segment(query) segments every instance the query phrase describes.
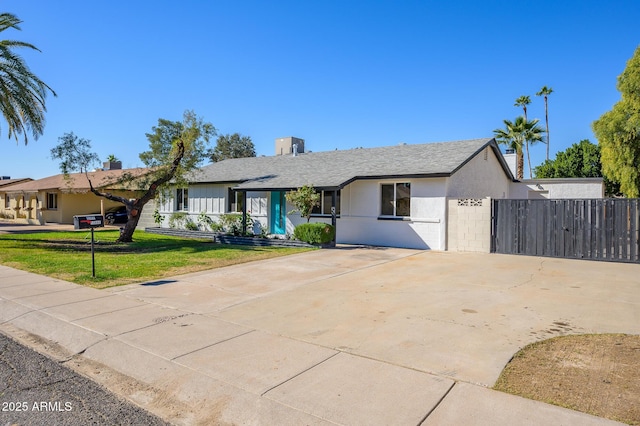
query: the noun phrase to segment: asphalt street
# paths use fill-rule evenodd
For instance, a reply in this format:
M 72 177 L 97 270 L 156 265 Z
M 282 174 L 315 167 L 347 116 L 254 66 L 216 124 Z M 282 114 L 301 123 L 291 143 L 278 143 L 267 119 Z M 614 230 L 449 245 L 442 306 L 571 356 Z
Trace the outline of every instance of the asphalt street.
M 136 406 L 119 398 L 95 383 L 53 360 L 20 344 L 7 336 L 0 334 L 0 426 L 11 425 L 168 425 L 168 423 Z

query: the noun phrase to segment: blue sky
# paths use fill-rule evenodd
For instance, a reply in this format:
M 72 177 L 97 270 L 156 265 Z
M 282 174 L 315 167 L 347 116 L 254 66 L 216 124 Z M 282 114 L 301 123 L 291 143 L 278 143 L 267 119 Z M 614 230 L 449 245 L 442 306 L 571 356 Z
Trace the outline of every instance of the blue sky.
M 59 94 L 48 98 L 46 133 L 26 146 L 6 138 L 6 123 L 0 119 L 2 158 L 0 176 L 41 178 L 59 173 L 58 163 L 50 158 L 50 150 L 67 131 L 92 141 L 93 150 L 104 160 L 110 153 L 122 160 L 124 167 L 143 166 L 137 154 L 148 149 L 146 135 L 160 118 L 178 121 L 188 108 L 212 123 L 221 134 L 237 132 L 252 138 L 259 155 L 273 155 L 275 138 L 289 136 L 304 138 L 307 150 L 318 151 L 492 137 L 493 131 L 522 113 L 512 104 L 519 95 L 531 95 L 528 118 L 540 118 L 544 125 L 544 102 L 534 94 L 545 84 L 555 90 L 548 100 L 552 155 L 585 138 L 595 141 L 590 125 L 620 98 L 615 81 L 640 43 L 640 0 L 495 1 L 204 1 L 94 1 L 2 0 L 2 9 L 23 19 L 22 31 L 6 30 L 0 37 L 30 42 L 43 52 L 22 52 L 31 69 Z M 545 145 L 532 147 L 532 165 L 544 161 Z

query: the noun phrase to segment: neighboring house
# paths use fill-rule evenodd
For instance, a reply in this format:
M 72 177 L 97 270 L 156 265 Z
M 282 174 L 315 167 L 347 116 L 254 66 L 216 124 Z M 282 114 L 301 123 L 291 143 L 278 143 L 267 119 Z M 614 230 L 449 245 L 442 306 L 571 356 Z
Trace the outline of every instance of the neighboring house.
M 246 212 L 272 234 L 280 236 L 292 234 L 295 226 L 306 221 L 297 214 L 288 214 L 294 208 L 285 201 L 285 192 L 310 184 L 321 192 L 321 204 L 311 220 L 332 223 L 331 210 L 335 208 L 336 238 L 338 243 L 361 244 L 443 250 L 447 248 L 447 198 L 508 198 L 513 176 L 493 138 L 449 142 L 304 153 L 295 146 L 290 155 L 233 159 L 226 160 L 206 166 L 191 176 L 188 188 L 178 188 L 171 199 L 164 200 L 158 207 L 160 213 L 166 216 L 178 211 L 187 212 L 195 222 L 199 213 L 204 212 L 214 219 L 224 213 L 241 212 L 246 205 Z
M 111 207 L 119 204 L 97 196 L 90 192 L 89 183 L 84 173 L 74 173 L 66 176 L 61 174 L 41 179 L 17 183 L 0 187 L 0 196 L 3 200 L 0 204 L 0 217 L 12 219 L 17 222 L 33 224 L 56 223 L 73 223 L 73 216 L 94 213 L 100 213 Z M 94 186 L 100 190 L 129 198 L 134 198 L 138 192 L 126 189 L 123 185 L 114 183 L 124 174 L 142 175 L 147 169 L 138 168 L 134 169 L 99 170 L 88 173 Z
M 11 203 L 10 198 L 3 190 L 3 188 L 20 183 L 34 180 L 30 178 L 26 178 L 12 179 L 7 176 L 0 176 L 0 219 L 14 219 L 14 211 L 10 209 Z
M 10 177 L 4 176 L 0 176 L 0 188 L 1 188 L 19 183 L 26 182 L 33 180 L 34 179 L 29 178 L 25 178 L 11 179 Z

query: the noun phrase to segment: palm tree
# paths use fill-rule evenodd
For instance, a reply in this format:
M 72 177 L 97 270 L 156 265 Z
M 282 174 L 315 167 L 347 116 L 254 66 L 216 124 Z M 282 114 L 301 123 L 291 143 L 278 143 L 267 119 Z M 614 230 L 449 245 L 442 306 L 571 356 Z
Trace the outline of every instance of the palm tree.
M 524 119 L 526 122 L 527 118 L 527 107 L 531 102 L 530 96 L 527 96 L 523 95 L 516 99 L 514 106 L 518 107 L 522 107 L 524 112 Z
M 34 74 L 30 70 L 22 58 L 14 52 L 14 48 L 26 48 L 40 51 L 36 47 L 28 43 L 10 40 L 0 40 L 0 109 L 8 126 L 8 138 L 14 138 L 18 143 L 18 136 L 24 134 L 24 144 L 28 143 L 28 131 L 36 139 L 43 133 L 45 122 L 44 114 L 46 110 L 45 101 L 48 91 L 57 96 L 54 91 Z M 20 31 L 19 25 L 21 21 L 15 15 L 7 13 L 0 13 L 0 32 L 12 28 Z
M 513 123 L 509 120 L 503 120 L 505 127 L 504 129 L 495 129 L 494 134 L 498 143 L 505 145 L 509 148 L 514 150 L 516 154 L 516 178 L 522 181 L 523 177 L 524 162 L 523 153 L 523 141 L 520 133 L 517 129 L 521 126 L 521 122 L 525 120 L 521 115 Z
M 527 107 L 531 102 L 530 96 L 524 95 L 522 95 L 515 100 L 514 106 L 523 108 L 524 118 L 524 122 L 528 121 L 527 114 Z M 527 158 L 531 157 L 530 156 L 529 151 L 529 146 L 527 142 L 525 141 L 524 147 L 526 152 Z
M 527 148 L 527 157 L 529 170 L 530 180 L 532 177 L 532 171 L 531 164 L 528 147 L 544 140 L 542 133 L 543 133 L 543 129 L 538 125 L 539 121 L 538 118 L 530 121 L 525 120 L 519 129 L 522 133 L 522 137 L 525 141 L 525 145 Z
M 524 164 L 523 147 L 528 146 L 529 143 L 534 144 L 543 140 L 542 134 L 543 130 L 538 125 L 539 120 L 535 119 L 530 121 L 526 120 L 523 116 L 518 116 L 513 123 L 509 120 L 503 120 L 505 127 L 504 129 L 495 129 L 494 134 L 498 143 L 503 144 L 516 151 L 517 169 L 516 178 L 522 181 L 524 173 Z M 529 171 L 530 177 L 532 176 L 530 158 L 528 158 Z
M 548 96 L 554 91 L 551 87 L 543 86 L 540 91 L 536 93 L 536 96 L 544 96 L 545 110 L 546 132 L 546 160 L 549 160 L 549 143 L 550 141 L 549 136 L 548 113 Z

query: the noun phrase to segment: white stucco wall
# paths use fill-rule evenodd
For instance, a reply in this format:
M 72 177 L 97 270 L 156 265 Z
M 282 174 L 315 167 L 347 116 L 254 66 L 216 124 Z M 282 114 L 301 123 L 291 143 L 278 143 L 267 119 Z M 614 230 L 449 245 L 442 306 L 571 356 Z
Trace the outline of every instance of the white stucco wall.
M 508 198 L 511 179 L 507 176 L 494 152 L 490 147 L 486 147 L 483 151 L 478 154 L 468 162 L 448 179 L 447 192 L 447 197 L 458 198 L 479 198 L 490 197 L 496 199 Z
M 572 179 L 536 179 L 524 180 L 520 182 L 513 182 L 510 187 L 510 199 L 534 199 L 538 198 L 561 199 L 596 199 L 604 197 L 604 186 L 602 178 L 576 178 Z
M 445 222 L 446 212 L 446 201 L 445 192 L 446 178 L 423 178 L 419 179 L 371 180 L 356 181 L 343 188 L 341 196 L 341 215 L 337 222 L 337 243 L 361 244 L 426 249 L 444 250 L 446 234 Z M 395 220 L 380 217 L 381 183 L 411 182 L 411 217 Z

